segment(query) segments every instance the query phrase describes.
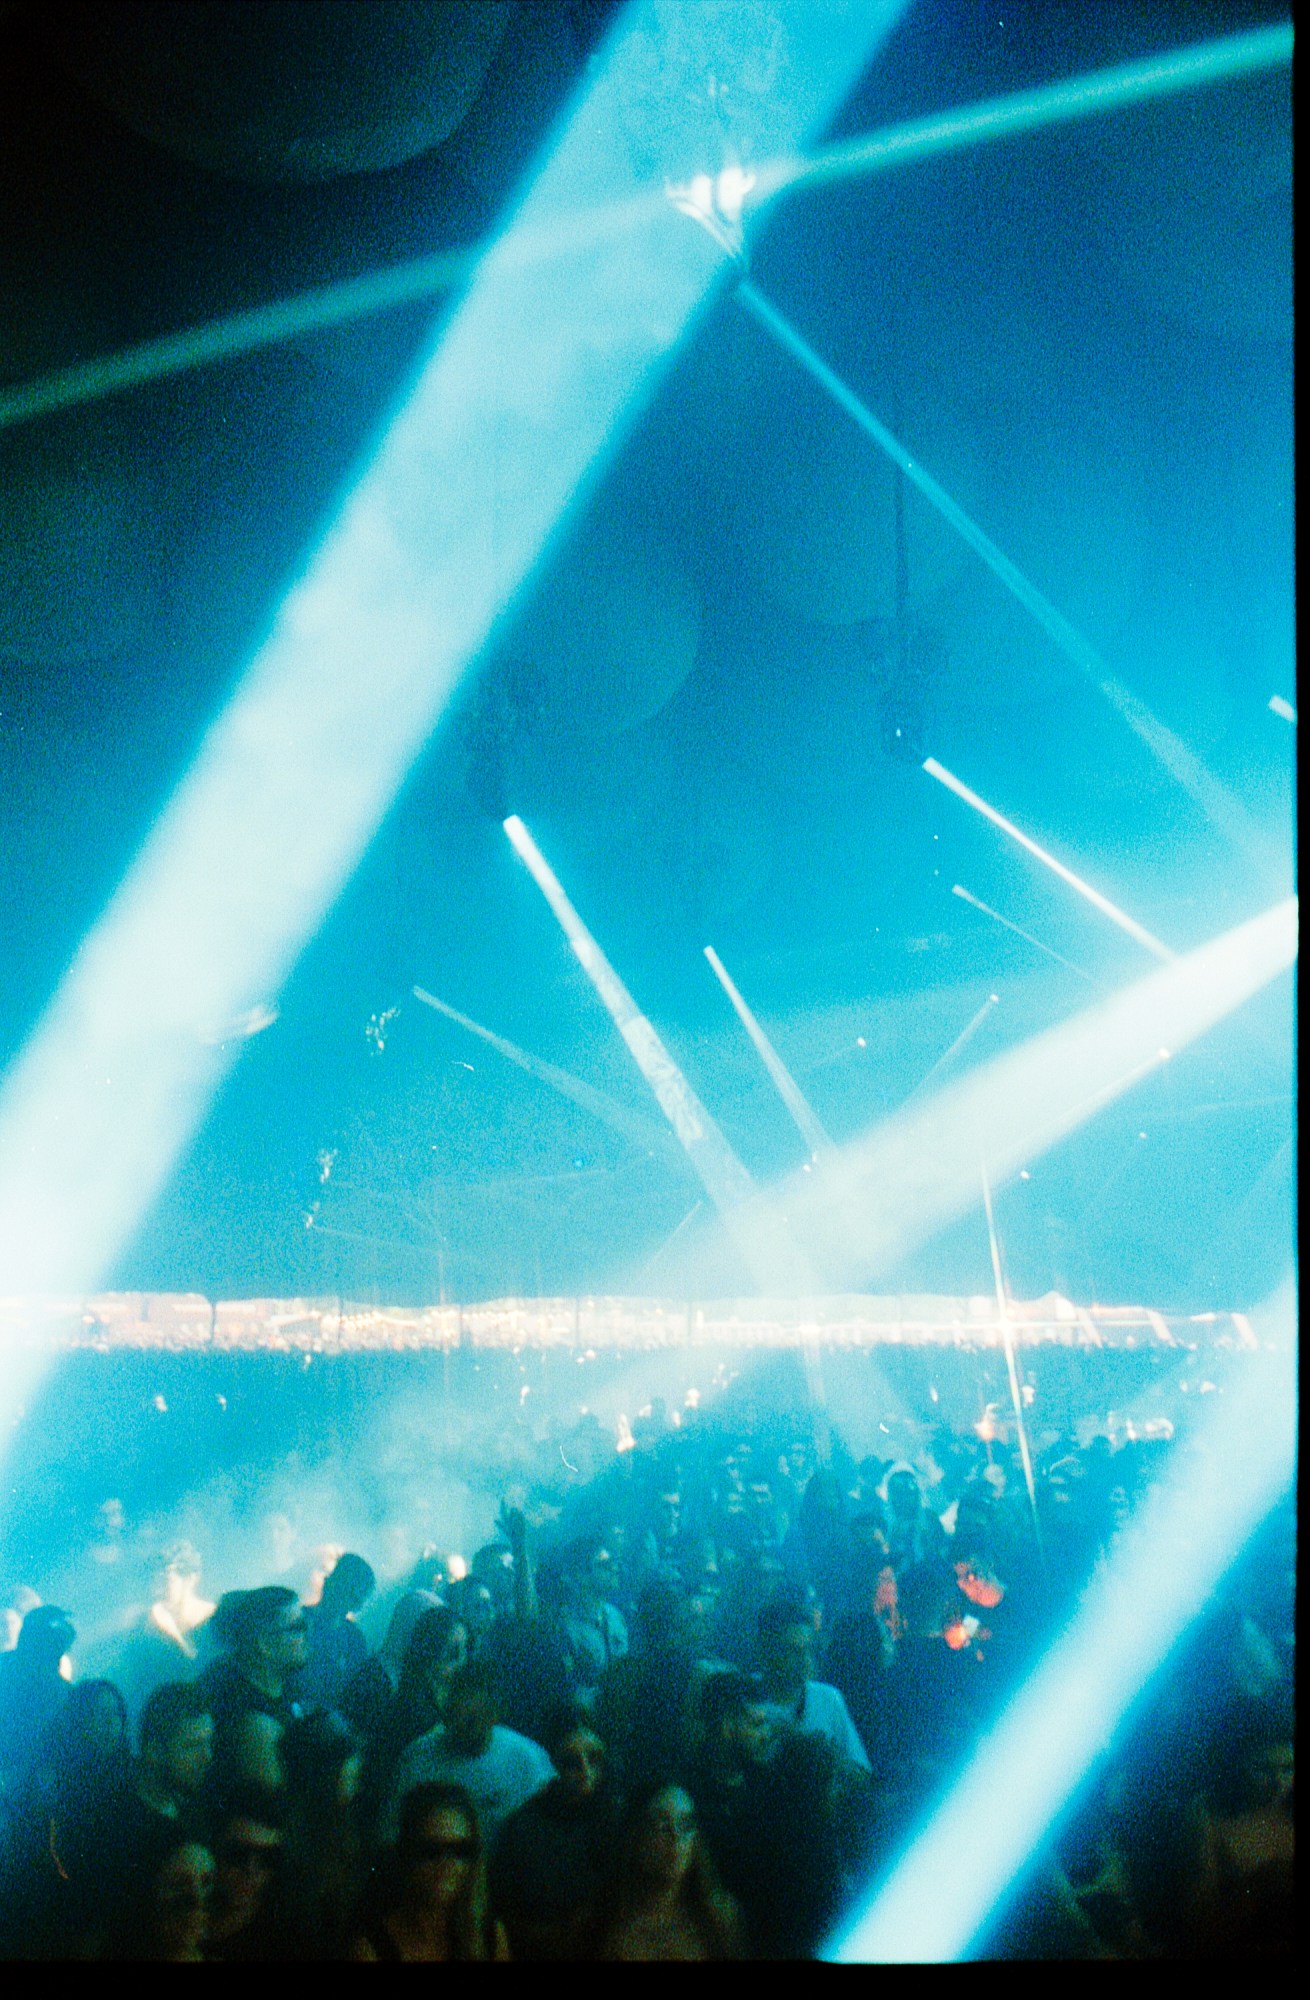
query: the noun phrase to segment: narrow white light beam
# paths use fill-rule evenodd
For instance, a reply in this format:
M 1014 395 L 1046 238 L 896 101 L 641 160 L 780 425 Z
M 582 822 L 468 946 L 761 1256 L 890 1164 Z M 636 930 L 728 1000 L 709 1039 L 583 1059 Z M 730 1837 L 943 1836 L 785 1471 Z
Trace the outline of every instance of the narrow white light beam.
M 984 1161 L 979 1167 L 998 1315 L 1023 1471 L 1037 1545 L 1044 1558 L 1032 1462 L 1015 1355 L 1008 1294 L 1004 1276 L 987 1169 Z
M 927 1088 L 949 1065 L 955 1057 L 967 1044 L 981 1025 L 989 1016 L 993 1008 L 999 1004 L 999 995 L 989 994 L 975 1014 L 948 1047 L 935 1061 L 903 1102 L 907 1103 L 921 1096 Z
M 1011 931 L 1092 986 L 1098 986 L 1102 984 L 1084 970 L 1055 951 L 1032 934 L 975 896 L 961 885 L 957 884 L 952 887 L 951 893 Z
M 802 160 L 769 162 L 756 169 L 754 194 L 757 203 L 800 188 L 824 186 L 889 170 L 907 163 L 1106 113 L 1232 79 L 1291 65 L 1294 43 L 1293 29 L 1288 25 L 1243 32 L 910 121 L 834 144 Z
M 1276 859 L 1242 805 L 1212 775 L 1184 742 L 1154 715 L 1140 699 L 1111 673 L 1093 646 L 1000 549 L 749 280 L 741 282 L 734 297 L 898 467 L 943 518 L 951 525 L 1121 718 L 1209 818 L 1244 853 L 1268 867 Z
M 653 1146 L 663 1152 L 669 1143 L 665 1129 L 567 1071 L 540 1058 L 480 1024 L 417 985 L 412 988 L 415 998 L 496 1050 L 504 1058 L 584 1110 L 618 1134 L 649 1150 Z
M 622 11 L 518 208 L 484 258 L 363 473 L 110 904 L 91 932 L 0 1090 L 0 1292 L 78 1292 L 99 1283 L 203 1117 L 229 1058 L 199 1041 L 198 1027 L 271 999 L 359 858 L 464 671 L 539 558 L 567 507 L 646 396 L 724 267 L 721 252 L 665 203 L 644 205 L 653 183 L 694 171 L 704 144 L 706 76 L 726 102 L 749 96 L 757 145 L 766 153 L 793 151 L 829 118 L 901 12 L 901 0 L 745 0 L 723 7 L 636 0 Z M 634 223 L 625 232 L 572 230 L 578 210 L 633 202 Z M 553 229 L 562 236 L 555 258 L 519 254 Z M 769 90 L 756 88 L 759 63 L 768 60 Z
M 1231 1357 L 1225 1394 L 1214 1397 L 1205 1429 L 1141 1506 L 1104 1575 L 1090 1587 L 1070 1627 L 1043 1660 L 860 1917 L 833 1940 L 823 1955 L 847 1963 L 941 1963 L 963 1958 L 1048 1829 L 1110 1742 L 1123 1717 L 1215 1591 L 1260 1524 L 1292 1486 L 1296 1453 L 1295 1303 L 1290 1282 L 1272 1305 L 1252 1317 L 1267 1328 L 1261 1351 Z
M 602 1001 L 718 1212 L 727 1215 L 747 1201 L 754 1188 L 753 1180 L 663 1044 L 652 1024 L 642 1013 L 570 901 L 558 879 L 521 818 L 514 814 L 504 821 L 505 832 L 553 911 L 572 949 Z
M 1298 717 L 1296 708 L 1282 696 L 1276 694 L 1270 698 L 1268 705 L 1269 710 L 1294 726 L 1297 725 Z
M 796 1254 L 785 1215 L 772 1217 L 768 1228 L 759 1232 L 752 1225 L 751 1204 L 755 1183 L 581 919 L 521 817 L 512 814 L 504 823 L 507 836 L 539 887 L 674 1132 L 740 1256 L 763 1291 L 785 1295 L 813 1290 L 808 1262 Z
M 981 1158 L 996 1188 L 1233 1011 L 1296 962 L 1297 902 L 1291 898 L 990 1061 L 937 1092 L 928 1102 L 898 1111 L 869 1132 L 755 1197 L 743 1222 L 764 1240 L 784 1216 L 826 1291 L 858 1290 L 893 1271 L 907 1254 L 975 1207 Z M 704 1288 L 693 1264 L 684 1279 L 694 1290 Z M 701 1245 L 702 1255 L 712 1257 L 713 1242 Z
M 710 185 L 717 208 L 737 217 L 748 203 L 753 214 L 780 193 L 861 177 L 932 157 L 1290 64 L 1293 42 L 1291 27 L 1259 29 L 897 125 L 801 157 L 772 159 L 750 174 L 729 166 Z M 170 333 L 0 389 L 0 428 L 113 394 L 410 302 L 432 298 L 467 281 L 480 254 L 476 248 L 432 253 Z M 624 233 L 666 197 L 663 189 L 631 201 L 581 209 L 575 218 L 534 240 L 520 238 L 520 255 L 544 260 L 575 248 L 580 237 Z
M 816 1115 L 740 993 L 713 947 L 705 946 L 704 954 L 745 1028 L 786 1108 L 802 1137 L 812 1160 L 831 1147 L 832 1143 Z
M 924 760 L 923 769 L 1020 845 L 1154 956 L 1164 962 L 1171 962 L 1176 955 L 1135 921 L 1018 828 L 933 758 Z

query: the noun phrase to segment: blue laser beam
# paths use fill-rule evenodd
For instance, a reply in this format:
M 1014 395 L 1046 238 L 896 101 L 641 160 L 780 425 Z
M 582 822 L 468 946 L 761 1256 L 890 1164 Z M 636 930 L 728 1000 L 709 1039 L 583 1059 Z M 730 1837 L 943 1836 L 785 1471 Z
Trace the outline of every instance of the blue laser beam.
M 895 168 L 911 162 L 990 143 L 1290 65 L 1294 47 L 1293 27 L 1285 25 L 1239 33 L 911 121 L 835 144 L 804 160 L 768 162 L 756 171 L 754 197 L 761 204 L 783 191 L 834 184 Z

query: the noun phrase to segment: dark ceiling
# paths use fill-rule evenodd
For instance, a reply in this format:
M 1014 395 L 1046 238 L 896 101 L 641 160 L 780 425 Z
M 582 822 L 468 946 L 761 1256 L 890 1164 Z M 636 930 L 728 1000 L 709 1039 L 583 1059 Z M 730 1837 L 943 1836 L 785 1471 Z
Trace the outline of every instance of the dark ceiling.
M 979 1059 L 1087 1003 L 1090 977 L 1111 985 L 1146 968 L 1132 946 L 922 774 L 930 751 L 1180 950 L 1273 902 L 1291 881 L 1294 734 L 1266 705 L 1294 693 L 1290 81 L 1282 71 L 781 200 L 750 237 L 755 281 L 1232 791 L 1286 864 L 1263 869 L 1231 848 L 969 552 L 909 494 L 898 593 L 895 475 L 725 292 L 702 321 L 494 656 L 478 664 L 370 851 L 116 1274 L 118 1285 L 232 1294 L 325 1291 L 409 1299 L 657 1284 L 660 1248 L 698 1195 L 677 1156 L 621 1138 L 411 1000 L 414 983 L 639 1108 L 641 1083 L 498 826 L 510 808 L 527 818 L 584 915 L 754 1172 L 794 1165 L 799 1145 L 705 967 L 700 947 L 717 946 L 839 1140 L 902 1100 L 995 990 L 1000 1000 L 969 1049 Z M 608 5 L 116 4 L 0 12 L 0 378 L 9 383 L 299 289 L 487 236 L 607 29 Z M 441 303 L 394 309 L 0 433 L 0 1042 L 13 1055 L 138 847 L 440 321 Z M 1290 1002 L 1277 990 L 1033 1169 L 1002 1213 L 1015 1287 L 1194 1307 L 1248 1304 L 1278 1277 L 1291 1249 Z M 1277 6 L 922 3 L 912 5 L 840 119 L 848 134 L 1282 18 Z M 973 1219 L 885 1282 L 985 1290 L 986 1243 Z M 957 881 L 1046 944 L 1047 954 L 949 894 Z

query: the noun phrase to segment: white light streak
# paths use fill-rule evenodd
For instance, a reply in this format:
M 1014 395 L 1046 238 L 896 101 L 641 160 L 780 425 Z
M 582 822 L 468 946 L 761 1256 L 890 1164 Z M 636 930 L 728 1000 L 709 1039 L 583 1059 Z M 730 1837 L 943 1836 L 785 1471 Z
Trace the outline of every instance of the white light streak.
M 751 1201 L 755 1183 L 581 919 L 529 831 L 517 815 L 504 821 L 507 835 L 537 883 L 701 1181 L 733 1245 L 762 1291 L 785 1295 L 806 1294 L 815 1288 L 807 1260 L 796 1254 L 785 1215 L 771 1216 L 766 1227 L 756 1228 Z
M 921 1096 L 927 1088 L 949 1065 L 955 1057 L 968 1043 L 999 1002 L 999 995 L 989 994 L 972 1018 L 944 1052 L 940 1055 L 906 1099 L 906 1103 Z
M 1018 828 L 933 758 L 924 760 L 923 769 L 1020 845 L 1154 956 L 1164 962 L 1172 961 L 1176 955 L 1120 909 Z
M 545 897 L 579 961 L 598 994 L 719 1213 L 728 1214 L 741 1205 L 753 1192 L 753 1181 L 677 1065 L 588 930 L 523 821 L 515 814 L 504 821 L 505 832 Z
M 1267 845 L 1239 800 L 1217 781 L 1185 743 L 1109 670 L 1093 646 L 992 540 L 750 281 L 738 285 L 733 296 L 897 467 L 1044 630 L 1049 638 L 1107 701 L 1161 765 L 1238 848 L 1266 865 L 1272 858 Z
M 1296 726 L 1298 719 L 1296 708 L 1282 696 L 1276 694 L 1269 699 L 1268 709 L 1281 718 Z
M 1084 970 L 1055 951 L 1032 934 L 975 896 L 961 885 L 957 884 L 952 887 L 951 893 L 1014 933 L 1056 962 L 1073 972 L 1087 983 L 1097 987 L 1100 983 Z
M 648 1149 L 653 1145 L 663 1150 L 668 1142 L 665 1129 L 567 1071 L 540 1058 L 480 1024 L 417 985 L 412 989 L 415 998 L 496 1050 L 503 1057 L 631 1141 Z
M 736 986 L 713 947 L 705 946 L 704 954 L 744 1026 L 783 1102 L 805 1143 L 812 1159 L 831 1147 L 831 1142 L 819 1120 Z
M 985 1162 L 980 1169 L 984 1208 L 987 1225 L 999 1327 L 1005 1356 L 1022 1466 L 1034 1528 L 1040 1550 L 1041 1536 L 1031 1455 L 1016 1362 L 1007 1288 L 1005 1283 L 990 1187 Z

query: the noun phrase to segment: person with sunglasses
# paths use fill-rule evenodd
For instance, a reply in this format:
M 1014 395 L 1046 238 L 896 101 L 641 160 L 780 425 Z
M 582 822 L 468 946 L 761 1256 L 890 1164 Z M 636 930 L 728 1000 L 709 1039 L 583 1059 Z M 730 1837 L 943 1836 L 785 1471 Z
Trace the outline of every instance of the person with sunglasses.
M 356 1961 L 508 1960 L 509 1949 L 504 1928 L 491 1914 L 488 1904 L 485 1855 L 476 1810 L 469 1795 L 459 1786 L 431 1781 L 411 1788 L 400 1801 L 398 1840 L 381 1872 L 374 1916 L 365 1921 L 352 1955 Z

